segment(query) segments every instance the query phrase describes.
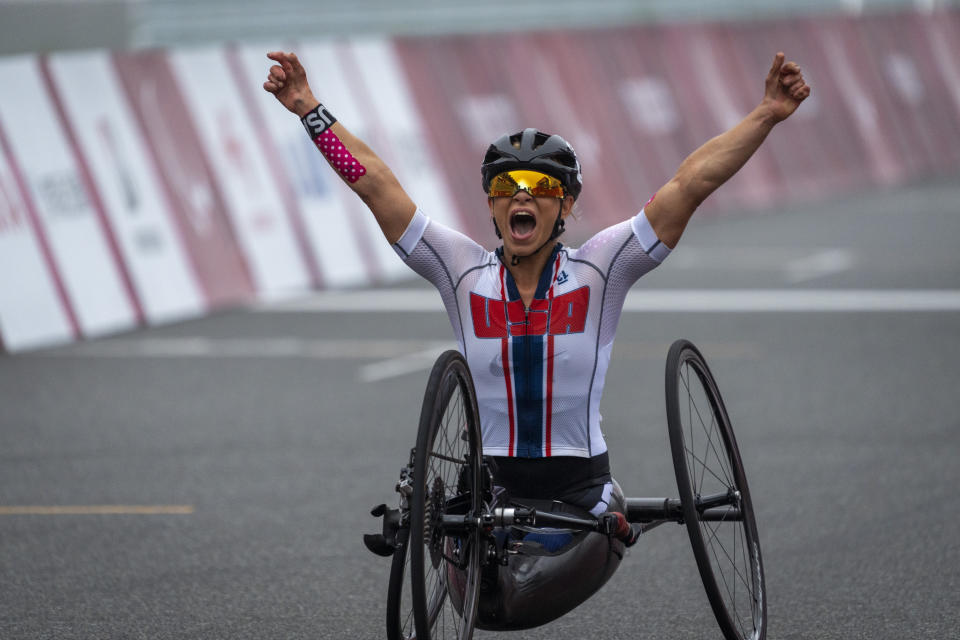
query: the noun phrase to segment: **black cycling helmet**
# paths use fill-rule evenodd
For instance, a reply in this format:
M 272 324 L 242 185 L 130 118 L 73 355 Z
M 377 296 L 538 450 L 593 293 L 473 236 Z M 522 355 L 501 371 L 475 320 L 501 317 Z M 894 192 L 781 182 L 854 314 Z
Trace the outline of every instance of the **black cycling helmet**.
M 565 191 L 576 199 L 580 194 L 582 187 L 582 177 L 579 163 L 571 145 L 560 136 L 545 133 L 533 128 L 527 128 L 521 132 L 503 135 L 490 145 L 485 155 L 481 168 L 483 191 L 487 193 L 493 178 L 502 172 L 520 169 L 535 170 L 557 178 L 563 184 Z

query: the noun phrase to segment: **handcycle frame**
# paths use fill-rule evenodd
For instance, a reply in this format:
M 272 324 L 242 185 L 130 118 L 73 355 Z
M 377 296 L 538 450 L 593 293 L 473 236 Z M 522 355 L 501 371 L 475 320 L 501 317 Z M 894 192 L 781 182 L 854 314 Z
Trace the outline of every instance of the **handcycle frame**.
M 373 552 L 393 556 L 387 611 L 388 638 L 429 640 L 450 637 L 469 640 L 476 623 L 480 568 L 494 564 L 506 566 L 511 554 L 524 553 L 519 542 L 511 546 L 494 532 L 518 528 L 546 528 L 622 536 L 622 522 L 612 514 L 584 518 L 514 503 L 509 506 L 494 506 L 489 493 L 494 478 L 481 454 L 475 393 L 466 363 L 458 352 L 447 352 L 438 359 L 427 387 L 417 443 L 397 485 L 401 508 L 375 507 L 373 516 L 383 517 L 383 533 L 363 538 Z M 625 498 L 624 517 L 632 529 L 628 544 L 633 544 L 640 535 L 669 522 L 686 525 L 703 584 L 719 626 L 727 640 L 764 640 L 766 631 L 766 603 L 761 554 L 752 504 L 739 452 L 719 390 L 702 355 L 690 341 L 678 340 L 671 347 L 667 357 L 666 384 L 668 428 L 680 498 Z M 732 525 L 733 547 L 729 550 L 720 539 L 727 539 L 727 526 Z M 446 426 L 453 396 L 459 411 Z M 447 451 L 432 450 L 445 436 Z M 433 465 L 450 464 L 453 471 L 439 471 Z M 747 611 L 739 610 L 746 596 Z
M 612 533 L 604 524 L 603 519 L 585 519 L 557 513 L 539 511 L 534 508 L 512 507 L 497 507 L 479 515 L 444 515 L 435 525 L 444 535 L 461 533 L 476 530 L 488 532 L 496 528 L 507 528 L 513 526 L 544 527 L 561 527 L 581 531 L 588 531 L 608 534 Z M 684 524 L 684 515 L 681 500 L 677 498 L 631 498 L 627 497 L 625 519 L 632 524 L 638 524 L 637 533 L 645 533 L 665 523 Z M 731 522 L 743 520 L 739 506 L 740 492 L 728 492 L 696 498 L 696 507 L 701 521 L 718 522 Z

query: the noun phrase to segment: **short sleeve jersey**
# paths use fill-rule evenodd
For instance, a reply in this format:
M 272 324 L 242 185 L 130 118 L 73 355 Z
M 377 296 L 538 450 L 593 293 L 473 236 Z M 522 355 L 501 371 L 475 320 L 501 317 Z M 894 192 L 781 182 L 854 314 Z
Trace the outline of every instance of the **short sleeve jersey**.
M 534 458 L 554 456 L 593 457 L 608 450 L 600 429 L 599 407 L 616 329 L 626 295 L 633 282 L 663 261 L 671 250 L 658 240 L 643 211 L 628 220 L 602 230 L 576 250 L 555 244 L 551 259 L 541 275 L 533 301 L 526 307 L 498 252 L 489 252 L 467 237 L 432 220 L 418 211 L 394 249 L 413 270 L 438 288 L 461 350 L 469 365 L 477 391 L 484 454 Z

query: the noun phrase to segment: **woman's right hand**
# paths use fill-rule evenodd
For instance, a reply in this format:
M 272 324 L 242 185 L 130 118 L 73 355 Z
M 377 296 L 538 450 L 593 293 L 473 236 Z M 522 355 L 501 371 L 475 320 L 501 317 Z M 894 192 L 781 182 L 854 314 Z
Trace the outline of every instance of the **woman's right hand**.
M 320 103 L 313 95 L 306 77 L 306 72 L 295 53 L 277 52 L 268 52 L 267 57 L 277 63 L 270 67 L 267 81 L 263 85 L 263 89 L 274 95 L 281 104 L 299 117 L 303 117 Z

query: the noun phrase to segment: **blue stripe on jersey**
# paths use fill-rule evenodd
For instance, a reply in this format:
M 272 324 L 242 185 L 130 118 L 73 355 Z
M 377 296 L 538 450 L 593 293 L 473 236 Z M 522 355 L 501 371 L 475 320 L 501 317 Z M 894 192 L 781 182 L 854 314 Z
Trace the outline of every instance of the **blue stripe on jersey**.
M 544 402 L 543 373 L 544 366 L 543 351 L 543 336 L 524 336 L 512 337 L 512 350 L 515 396 L 517 411 L 517 439 L 516 456 L 538 458 L 543 456 L 543 406 Z
M 544 437 L 544 399 L 545 395 L 544 374 L 544 336 L 521 335 L 510 337 L 514 395 L 517 412 L 516 419 L 517 433 L 516 456 L 534 458 L 544 457 L 543 441 Z M 556 255 L 563 245 L 557 242 L 538 281 L 538 285 L 534 295 L 534 299 L 546 299 L 550 287 L 553 281 L 553 272 Z M 519 291 L 510 271 L 506 269 L 506 292 L 509 300 L 520 299 Z

